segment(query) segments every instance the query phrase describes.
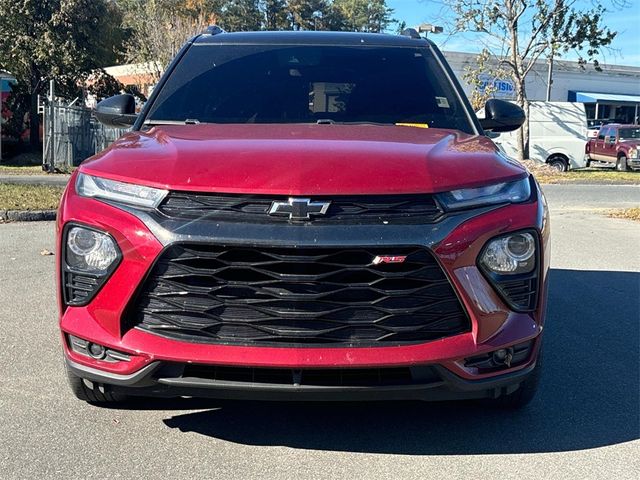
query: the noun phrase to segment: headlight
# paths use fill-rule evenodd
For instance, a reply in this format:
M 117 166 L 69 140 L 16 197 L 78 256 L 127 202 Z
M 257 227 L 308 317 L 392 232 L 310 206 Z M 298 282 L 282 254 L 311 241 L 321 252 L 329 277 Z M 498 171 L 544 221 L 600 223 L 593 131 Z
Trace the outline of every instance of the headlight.
M 487 242 L 478 259 L 478 265 L 485 277 L 512 310 L 520 312 L 532 311 L 536 308 L 538 301 L 540 262 L 539 242 L 537 233 L 533 230 L 525 230 L 506 234 L 493 238 Z
M 69 224 L 64 228 L 63 245 L 63 258 L 61 263 L 62 271 L 62 291 L 65 305 L 72 306 L 81 306 L 89 303 L 115 270 L 121 258 L 121 253 L 114 239 L 108 234 L 95 229 L 78 225 Z
M 454 190 L 439 194 L 438 197 L 444 206 L 449 210 L 461 209 L 485 205 L 505 203 L 517 203 L 527 201 L 531 195 L 531 187 L 529 178 L 526 177 L 522 179 L 514 182 L 502 183 L 476 188 Z
M 481 264 L 489 270 L 499 274 L 515 274 L 531 272 L 535 268 L 536 264 L 535 252 L 536 248 L 536 241 L 533 234 L 524 232 L 526 233 L 515 233 L 507 235 L 491 240 L 486 246 L 480 259 Z
M 634 148 L 629 150 L 629 158 L 634 159 L 638 158 L 638 149 Z
M 91 229 L 75 226 L 68 230 L 67 236 L 66 263 L 71 269 L 99 275 L 107 273 L 112 264 L 117 260 L 118 256 L 117 246 L 109 235 Z
M 88 175 L 80 173 L 77 178 L 76 185 L 76 191 L 80 196 L 99 198 L 139 206 L 153 208 L 159 205 L 169 191 L 134 184 L 116 181 Z

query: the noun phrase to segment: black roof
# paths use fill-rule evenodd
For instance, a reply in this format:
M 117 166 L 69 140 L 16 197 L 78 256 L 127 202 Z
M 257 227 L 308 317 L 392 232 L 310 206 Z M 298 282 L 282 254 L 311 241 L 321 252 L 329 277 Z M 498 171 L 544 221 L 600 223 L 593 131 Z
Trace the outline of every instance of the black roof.
M 414 39 L 407 36 L 387 34 L 348 32 L 308 31 L 263 31 L 259 32 L 253 32 L 221 33 L 213 35 L 205 33 L 193 38 L 193 44 L 251 44 L 318 45 L 335 45 L 362 46 L 366 45 L 408 47 L 425 46 L 431 42 L 424 39 Z

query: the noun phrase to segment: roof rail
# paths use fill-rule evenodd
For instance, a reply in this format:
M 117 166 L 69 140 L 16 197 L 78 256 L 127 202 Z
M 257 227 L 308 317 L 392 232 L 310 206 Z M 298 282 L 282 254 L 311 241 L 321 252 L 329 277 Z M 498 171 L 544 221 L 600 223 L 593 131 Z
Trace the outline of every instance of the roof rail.
M 416 29 L 412 28 L 407 28 L 402 31 L 400 35 L 409 37 L 413 39 L 422 39 L 420 35 Z
M 223 33 L 227 33 L 224 30 L 216 25 L 212 25 L 210 26 L 209 26 L 205 29 L 204 34 L 215 35 Z

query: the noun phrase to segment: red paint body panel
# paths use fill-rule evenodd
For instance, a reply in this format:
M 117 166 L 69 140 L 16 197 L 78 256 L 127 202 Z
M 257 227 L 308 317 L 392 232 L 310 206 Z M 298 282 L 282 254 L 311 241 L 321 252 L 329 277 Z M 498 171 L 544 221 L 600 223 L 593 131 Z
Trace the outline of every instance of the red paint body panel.
M 62 202 L 58 217 L 58 229 L 70 221 L 95 226 L 111 234 L 118 242 L 123 254 L 123 259 L 111 278 L 94 299 L 86 307 L 68 307 L 61 311 L 60 327 L 63 331 L 133 355 L 136 361 L 113 364 L 82 358 L 79 363 L 115 373 L 128 374 L 155 360 L 224 365 L 301 368 L 391 366 L 439 363 L 464 378 L 480 378 L 491 375 L 476 375 L 461 365 L 464 358 L 536 337 L 541 333 L 544 323 L 544 304 L 533 314 L 510 312 L 476 268 L 476 258 L 487 240 L 495 235 L 524 228 L 535 228 L 540 234 L 546 247 L 548 234 L 544 205 L 540 202 L 506 206 L 471 219 L 449 234 L 434 251 L 457 291 L 471 319 L 472 332 L 417 345 L 362 348 L 318 348 L 252 347 L 199 344 L 175 341 L 134 329 L 122 335 L 121 320 L 125 307 L 163 247 L 137 217 L 97 200 L 80 197 L 73 191 L 73 178 Z M 545 272 L 548 265 L 547 248 L 541 252 Z M 70 352 L 65 343 L 65 351 L 75 362 L 80 355 Z M 546 277 L 542 276 L 542 288 L 546 290 Z M 58 258 L 62 257 L 58 244 Z
M 492 141 L 484 136 L 473 136 L 450 130 L 420 128 L 401 126 L 350 125 L 286 125 L 188 125 L 156 127 L 147 132 L 132 132 L 125 135 L 108 149 L 82 164 L 81 170 L 86 173 L 122 181 L 129 181 L 165 189 L 235 193 L 297 195 L 430 193 L 483 185 L 523 177 L 525 169 L 501 156 Z

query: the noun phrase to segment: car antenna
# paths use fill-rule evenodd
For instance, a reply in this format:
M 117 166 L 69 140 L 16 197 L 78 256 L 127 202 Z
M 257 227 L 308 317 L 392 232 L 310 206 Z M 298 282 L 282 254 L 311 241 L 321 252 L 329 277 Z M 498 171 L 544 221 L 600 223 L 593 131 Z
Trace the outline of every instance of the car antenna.
M 223 33 L 227 33 L 224 30 L 216 25 L 212 25 L 210 26 L 209 26 L 205 29 L 204 34 L 215 35 Z

